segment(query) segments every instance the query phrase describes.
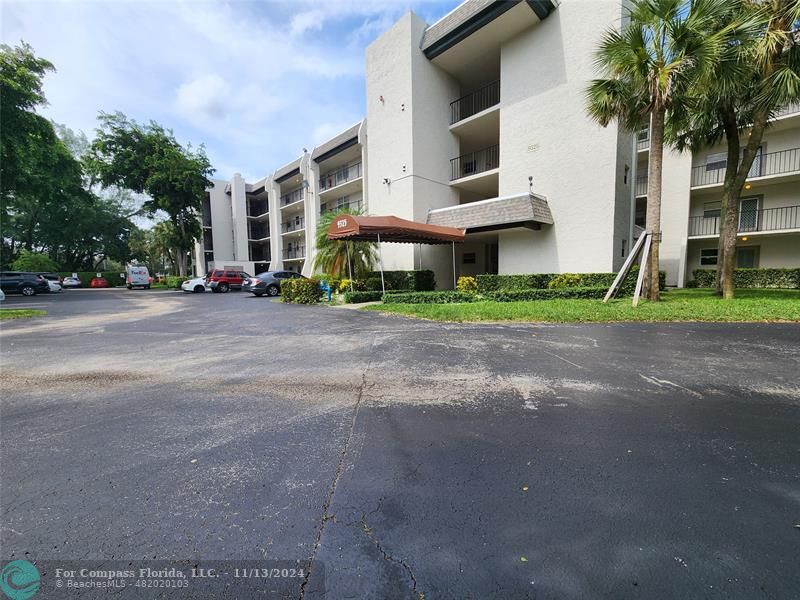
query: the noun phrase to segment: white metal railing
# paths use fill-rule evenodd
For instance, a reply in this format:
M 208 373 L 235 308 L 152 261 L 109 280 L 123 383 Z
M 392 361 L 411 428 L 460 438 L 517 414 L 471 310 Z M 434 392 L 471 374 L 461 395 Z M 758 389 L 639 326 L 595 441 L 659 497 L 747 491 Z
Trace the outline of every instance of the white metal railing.
M 320 177 L 320 191 L 325 191 L 362 176 L 362 162 L 344 166 L 331 171 Z

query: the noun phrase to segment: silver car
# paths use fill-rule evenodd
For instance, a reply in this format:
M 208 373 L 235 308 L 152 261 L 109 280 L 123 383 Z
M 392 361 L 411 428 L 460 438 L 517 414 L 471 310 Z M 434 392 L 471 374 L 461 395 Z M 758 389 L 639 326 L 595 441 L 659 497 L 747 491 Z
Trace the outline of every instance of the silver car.
M 281 282 L 290 279 L 306 278 L 299 273 L 288 271 L 268 271 L 249 278 L 244 281 L 242 287 L 242 291 L 250 292 L 259 297 L 264 295 L 273 296 L 277 296 L 280 292 L 280 288 Z

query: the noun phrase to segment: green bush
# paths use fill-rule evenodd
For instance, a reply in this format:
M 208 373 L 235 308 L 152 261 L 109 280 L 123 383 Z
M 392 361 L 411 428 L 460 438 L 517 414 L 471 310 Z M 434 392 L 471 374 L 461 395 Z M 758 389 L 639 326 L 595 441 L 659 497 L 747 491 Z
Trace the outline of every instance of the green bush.
M 385 283 L 385 288 L 388 290 L 393 289 L 390 281 L 386 281 L 382 284 L 380 277 L 370 277 L 365 280 L 364 285 L 365 291 L 381 291 L 382 293 L 383 286 Z
M 435 280 L 433 271 L 429 270 L 400 270 L 396 271 L 384 271 L 384 277 L 386 289 L 390 290 L 431 291 L 435 289 Z M 380 271 L 374 271 L 369 274 L 367 281 L 367 289 L 372 290 L 376 289 L 380 290 Z M 377 288 L 373 282 L 370 286 L 370 280 L 377 280 Z
M 281 293 L 282 301 L 286 303 L 315 304 L 319 301 L 321 294 L 321 289 L 318 281 L 311 279 L 300 278 L 286 280 L 281 283 Z
M 384 304 L 440 304 L 461 303 L 474 302 L 478 298 L 475 294 L 456 291 L 427 291 L 423 292 L 386 293 L 383 297 Z
M 550 280 L 548 284 L 548 288 L 553 289 L 581 287 L 582 279 L 581 274 L 573 273 L 565 273 L 563 274 L 557 275 Z
M 734 287 L 739 288 L 779 288 L 796 289 L 800 288 L 800 268 L 764 268 L 760 269 L 734 269 Z M 694 281 L 694 287 L 706 288 L 714 287 L 716 270 L 712 269 L 697 269 L 693 271 Z
M 344 303 L 362 303 L 382 300 L 383 292 L 379 291 L 355 291 L 351 292 L 349 291 L 344 294 Z
M 503 290 L 547 289 L 551 281 L 561 277 L 561 281 L 569 280 L 574 283 L 571 287 L 610 287 L 617 274 L 612 272 L 607 273 L 549 274 L 489 275 L 491 274 L 477 275 L 478 293 Z M 638 266 L 634 266 L 628 274 L 620 290 L 620 295 L 628 295 L 634 292 L 638 271 Z M 660 275 L 660 286 L 663 291 L 665 287 L 666 274 L 662 271 Z
M 469 293 L 473 294 L 477 292 L 478 288 L 477 281 L 475 277 L 467 276 L 462 276 L 458 278 L 456 287 L 458 292 Z
M 487 300 L 491 300 L 499 302 L 507 302 L 541 300 L 556 299 L 594 299 L 603 298 L 607 291 L 607 287 L 578 287 L 573 288 L 539 289 L 535 288 L 518 290 L 498 290 L 486 293 L 483 297 Z
M 180 289 L 182 284 L 188 277 L 170 276 L 166 276 L 165 281 L 166 287 L 170 289 Z

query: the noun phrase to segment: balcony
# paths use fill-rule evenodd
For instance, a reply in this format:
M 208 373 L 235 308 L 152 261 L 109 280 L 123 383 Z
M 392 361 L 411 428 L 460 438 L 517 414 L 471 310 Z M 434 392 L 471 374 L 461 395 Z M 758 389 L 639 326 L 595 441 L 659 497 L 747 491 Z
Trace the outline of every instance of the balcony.
M 648 150 L 650 145 L 649 128 L 641 129 L 637 134 L 637 151 L 641 151 Z
M 303 200 L 303 187 L 301 186 L 285 194 L 280 196 L 280 204 L 281 208 L 285 207 L 289 205 L 297 203 Z
M 268 204 L 266 200 L 248 200 L 247 205 L 247 217 L 260 217 L 268 214 Z
M 646 197 L 648 189 L 648 178 L 646 174 L 643 176 L 638 176 L 635 183 L 635 197 Z
M 250 240 L 263 240 L 269 238 L 270 235 L 268 226 L 264 224 L 260 223 L 251 223 L 248 232 L 248 236 Z
M 302 230 L 305 228 L 304 218 L 300 218 L 299 220 L 294 220 L 289 222 L 285 222 L 281 224 L 283 234 L 289 233 Z
M 739 226 L 738 230 L 739 234 L 777 232 L 789 230 L 800 230 L 800 205 L 793 206 L 754 210 L 745 210 L 740 212 Z M 689 218 L 688 237 L 711 237 L 719 235 L 720 217 L 707 217 L 700 216 Z
M 283 251 L 284 260 L 301 260 L 305 258 L 305 246 L 297 246 L 299 247 L 288 248 L 284 248 Z
M 451 172 L 450 181 L 454 181 L 466 177 L 489 171 L 493 169 L 499 168 L 499 145 L 495 145 L 451 159 Z
M 268 245 L 251 245 L 249 249 L 249 260 L 253 262 L 269 262 L 272 260 L 270 250 Z
M 481 112 L 499 104 L 500 100 L 500 81 L 497 80 L 482 87 L 450 103 L 450 124 L 452 125 L 458 122 Z
M 787 150 L 760 155 L 755 158 L 747 179 L 784 175 L 795 173 L 800 173 L 800 147 Z M 717 185 L 721 185 L 724 181 L 726 166 L 724 160 L 719 162 L 707 165 L 702 165 L 692 168 L 691 181 L 691 188 Z
M 794 102 L 796 103 L 791 103 L 780 109 L 776 112 L 773 118 L 778 119 L 793 114 L 800 113 L 800 102 Z
M 327 191 L 362 177 L 362 163 L 360 162 L 348 166 L 344 166 L 329 172 L 321 177 L 319 181 L 320 187 L 320 193 Z
M 360 213 L 363 207 L 363 202 L 360 200 L 355 200 L 353 201 L 346 201 L 335 203 L 331 203 L 331 205 L 323 204 L 320 209 L 320 214 L 322 215 L 328 212 L 333 212 L 345 209 Z

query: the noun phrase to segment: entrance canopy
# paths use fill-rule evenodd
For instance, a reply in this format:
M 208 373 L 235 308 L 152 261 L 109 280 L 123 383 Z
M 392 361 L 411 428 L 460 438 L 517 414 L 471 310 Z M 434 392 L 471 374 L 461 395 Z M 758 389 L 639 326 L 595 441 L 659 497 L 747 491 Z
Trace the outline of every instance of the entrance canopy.
M 444 226 L 419 223 L 392 216 L 366 216 L 342 215 L 332 220 L 328 233 L 328 239 L 336 240 L 412 243 L 425 244 L 440 244 L 463 243 L 465 235 L 465 230 Z

